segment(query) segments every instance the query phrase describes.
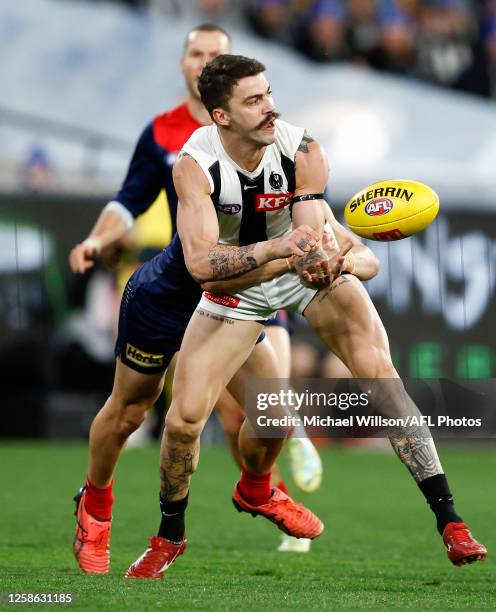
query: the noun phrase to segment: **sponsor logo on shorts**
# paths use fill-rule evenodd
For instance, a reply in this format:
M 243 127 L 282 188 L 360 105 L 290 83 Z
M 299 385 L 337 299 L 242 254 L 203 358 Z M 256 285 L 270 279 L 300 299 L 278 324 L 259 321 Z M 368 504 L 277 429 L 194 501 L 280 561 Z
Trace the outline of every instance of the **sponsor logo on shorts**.
M 220 204 L 219 203 L 218 208 L 223 214 L 230 215 L 234 215 L 240 212 L 241 210 L 241 205 L 239 204 L 234 203 L 232 204 Z
M 239 305 L 240 299 L 230 295 L 226 294 L 220 294 L 216 295 L 206 292 L 205 291 L 204 295 L 207 299 L 213 302 L 227 307 L 235 308 Z
M 293 195 L 292 193 L 283 193 L 281 194 L 257 194 L 255 200 L 255 210 L 258 212 L 268 212 L 278 210 L 288 206 L 290 202 Z
M 153 368 L 154 367 L 162 366 L 164 361 L 164 354 L 158 354 L 160 355 L 155 354 L 147 353 L 135 347 L 129 343 L 126 343 L 126 349 L 125 353 L 126 359 L 141 366 Z
M 385 198 L 376 198 L 367 203 L 364 210 L 367 215 L 372 216 L 381 216 L 388 213 L 392 210 L 393 206 L 392 200 Z
M 394 228 L 394 229 L 382 232 L 377 232 L 373 233 L 374 238 L 375 240 L 384 241 L 398 240 L 406 237 L 399 228 Z

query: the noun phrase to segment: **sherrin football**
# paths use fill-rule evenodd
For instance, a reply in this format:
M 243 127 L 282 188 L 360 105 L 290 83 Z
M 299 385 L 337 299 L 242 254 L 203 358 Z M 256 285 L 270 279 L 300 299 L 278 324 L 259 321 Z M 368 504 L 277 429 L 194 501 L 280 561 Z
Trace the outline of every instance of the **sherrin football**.
M 364 238 L 380 241 L 388 241 L 399 240 L 420 232 L 433 222 L 439 210 L 439 197 L 429 186 L 413 180 L 388 180 L 372 184 L 365 188 L 352 197 L 345 206 L 344 215 L 346 223 L 353 232 Z

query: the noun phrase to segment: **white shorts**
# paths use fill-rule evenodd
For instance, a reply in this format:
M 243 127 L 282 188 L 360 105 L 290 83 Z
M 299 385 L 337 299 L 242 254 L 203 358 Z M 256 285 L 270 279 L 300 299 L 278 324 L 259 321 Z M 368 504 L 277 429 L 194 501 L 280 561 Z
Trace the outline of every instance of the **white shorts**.
M 214 295 L 204 291 L 198 307 L 210 312 L 235 319 L 260 321 L 273 318 L 279 309 L 302 314 L 305 309 L 319 290 L 305 287 L 301 284 L 297 275 L 290 272 L 237 293 L 230 294 Z

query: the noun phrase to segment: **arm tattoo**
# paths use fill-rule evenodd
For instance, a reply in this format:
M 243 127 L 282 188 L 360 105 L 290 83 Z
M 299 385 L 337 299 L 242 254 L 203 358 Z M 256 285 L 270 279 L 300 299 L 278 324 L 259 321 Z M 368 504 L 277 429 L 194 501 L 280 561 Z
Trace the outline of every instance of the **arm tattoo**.
M 388 428 L 388 436 L 394 450 L 402 462 L 410 472 L 418 484 L 425 479 L 443 472 L 432 437 L 427 427 L 411 427 L 409 428 L 399 427 Z
M 294 264 L 296 270 L 300 275 L 304 270 L 311 274 L 315 273 L 316 270 L 315 265 L 319 262 L 327 259 L 324 253 L 317 251 L 312 251 L 300 257 L 295 257 Z M 299 244 L 297 245 L 301 248 Z
M 314 142 L 314 140 L 309 134 L 305 129 L 305 131 L 302 140 L 297 150 L 298 151 L 307 154 L 309 153 L 308 143 Z
M 257 262 L 254 256 L 255 244 L 239 247 L 218 244 L 209 250 L 208 256 L 212 271 L 212 280 L 218 280 L 234 278 L 257 267 Z
M 166 454 L 161 463 L 160 470 L 161 494 L 164 499 L 169 500 L 174 497 L 184 498 L 188 491 L 191 476 L 195 470 L 198 458 L 198 444 L 192 448 L 167 448 Z

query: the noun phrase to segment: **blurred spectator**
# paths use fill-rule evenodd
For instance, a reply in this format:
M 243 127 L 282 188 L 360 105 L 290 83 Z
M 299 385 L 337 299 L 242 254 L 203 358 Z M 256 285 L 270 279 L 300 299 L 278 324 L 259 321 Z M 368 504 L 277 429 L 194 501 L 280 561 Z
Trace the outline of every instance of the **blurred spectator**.
M 484 39 L 481 38 L 476 9 L 466 0 L 246 0 L 247 14 L 256 32 L 265 37 L 292 44 L 306 56 L 316 61 L 349 61 L 382 70 L 411 75 L 442 85 L 486 96 L 490 94 L 490 82 L 487 65 L 491 65 L 493 88 L 496 82 L 496 0 L 489 0 L 483 21 Z
M 484 54 L 479 41 L 477 20 L 474 12 L 464 0 L 420 0 L 418 8 L 418 34 L 416 75 L 439 84 L 484 95 L 489 95 L 489 85 Z
M 246 11 L 248 18 L 255 32 L 262 36 L 283 42 L 290 42 L 293 17 L 291 0 L 249 0 L 246 7 Z
M 46 150 L 39 146 L 35 146 L 29 151 L 27 156 L 21 167 L 21 184 L 27 189 L 35 191 L 45 189 L 51 185 L 53 178 L 53 167 Z

